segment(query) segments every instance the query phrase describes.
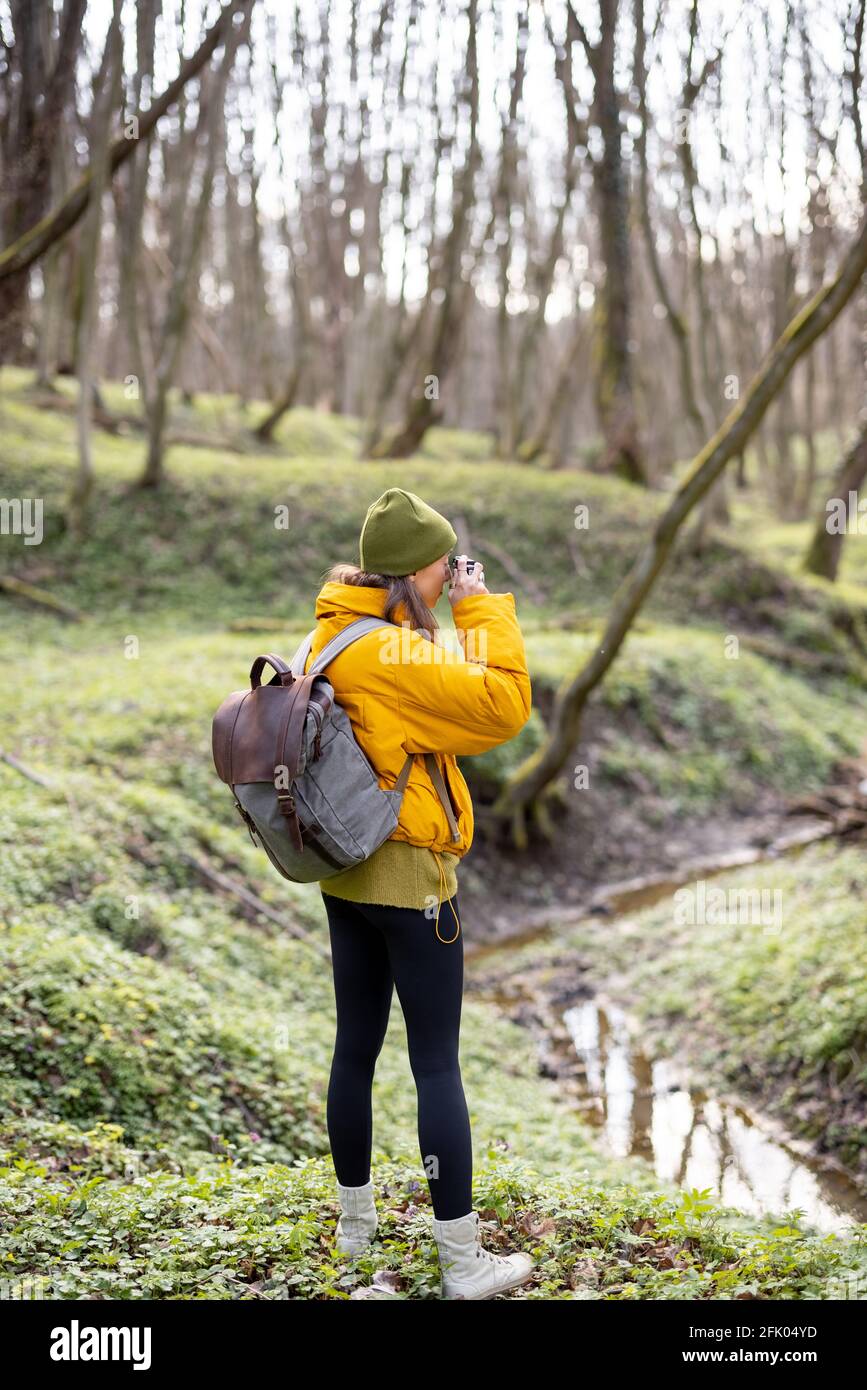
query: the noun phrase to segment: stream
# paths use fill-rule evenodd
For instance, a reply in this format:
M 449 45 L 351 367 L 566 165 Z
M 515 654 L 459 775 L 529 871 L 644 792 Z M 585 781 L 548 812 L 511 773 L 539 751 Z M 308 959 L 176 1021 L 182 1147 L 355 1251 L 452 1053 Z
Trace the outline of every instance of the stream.
M 854 1177 L 832 1156 L 814 1154 L 809 1143 L 787 1133 L 784 1126 L 738 1096 L 715 1094 L 674 1058 L 652 1058 L 642 1049 L 634 1022 L 614 1001 L 589 986 L 575 952 L 545 962 L 538 978 L 532 967 L 510 974 L 496 970 L 472 978 L 468 988 L 497 1004 L 514 1021 L 530 1029 L 538 1045 L 540 1073 L 556 1079 L 581 1117 L 598 1128 L 604 1149 L 616 1158 L 642 1157 L 662 1181 L 686 1188 L 710 1189 L 716 1201 L 759 1217 L 800 1209 L 804 1220 L 823 1233 L 842 1232 L 867 1221 L 867 1200 Z M 709 864 L 685 866 L 683 873 L 619 884 L 598 891 L 583 911 L 548 909 L 510 941 L 480 945 L 467 951 L 468 960 L 475 961 L 549 934 L 556 923 L 571 924 L 603 911 L 609 921 L 659 900 L 700 875 L 710 877 L 736 865 L 796 852 L 828 832 L 815 830 L 793 834 L 760 851 L 746 850 Z
M 804 1142 L 785 1135 L 778 1123 L 764 1118 L 750 1106 L 732 1097 L 721 1097 L 692 1082 L 671 1058 L 649 1059 L 631 1037 L 625 1014 L 616 1005 L 593 998 L 569 1008 L 561 1015 L 584 1073 L 583 1098 L 578 1098 L 582 1117 L 599 1126 L 607 1150 L 616 1157 L 640 1156 L 649 1162 L 660 1179 L 687 1188 L 710 1188 L 716 1200 L 758 1216 L 800 1208 L 806 1220 L 824 1233 L 842 1230 L 867 1219 L 867 1200 L 842 1168 L 829 1168 L 805 1152 Z

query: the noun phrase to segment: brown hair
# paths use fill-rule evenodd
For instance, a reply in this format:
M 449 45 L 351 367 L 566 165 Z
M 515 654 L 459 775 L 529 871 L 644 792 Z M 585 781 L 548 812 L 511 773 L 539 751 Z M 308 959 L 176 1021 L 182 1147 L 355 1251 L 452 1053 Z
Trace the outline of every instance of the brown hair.
M 364 571 L 356 565 L 346 562 L 339 562 L 331 567 L 323 576 L 323 582 L 333 582 L 386 589 L 388 594 L 383 615 L 387 621 L 396 621 L 394 614 L 399 603 L 404 605 L 410 627 L 418 631 L 428 640 L 436 642 L 439 625 L 434 613 L 422 599 L 416 586 L 408 577 L 387 575 Z

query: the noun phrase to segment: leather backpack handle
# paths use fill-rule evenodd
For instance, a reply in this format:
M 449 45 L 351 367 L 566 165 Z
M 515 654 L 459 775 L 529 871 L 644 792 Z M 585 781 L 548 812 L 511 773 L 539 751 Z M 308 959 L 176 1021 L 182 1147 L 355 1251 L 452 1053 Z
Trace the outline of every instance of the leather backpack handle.
M 260 686 L 262 671 L 266 665 L 270 665 L 277 674 L 268 684 L 281 685 L 292 685 L 294 677 L 287 663 L 281 658 L 273 653 L 257 657 L 253 663 L 250 673 L 251 688 L 255 689 Z

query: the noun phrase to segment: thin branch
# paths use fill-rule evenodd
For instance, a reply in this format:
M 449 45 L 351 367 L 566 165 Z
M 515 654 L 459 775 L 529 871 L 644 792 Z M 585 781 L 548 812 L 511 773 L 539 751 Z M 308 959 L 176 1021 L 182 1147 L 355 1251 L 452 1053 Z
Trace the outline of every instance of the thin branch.
M 5 750 L 0 749 L 0 761 L 11 767 L 30 781 L 46 789 L 54 789 L 54 784 L 49 780 L 20 762 L 15 756 Z
M 202 69 L 224 38 L 226 30 L 236 13 L 246 10 L 256 0 L 229 0 L 198 50 L 182 64 L 178 75 L 165 91 L 145 112 L 138 115 L 138 139 L 119 138 L 112 146 L 109 156 L 109 172 L 112 176 L 138 147 L 140 141 L 149 138 L 161 117 L 171 108 L 189 81 Z M 0 254 L 0 280 L 19 274 L 35 262 L 79 221 L 88 205 L 94 178 L 94 171 L 91 167 L 62 202 L 49 214 Z

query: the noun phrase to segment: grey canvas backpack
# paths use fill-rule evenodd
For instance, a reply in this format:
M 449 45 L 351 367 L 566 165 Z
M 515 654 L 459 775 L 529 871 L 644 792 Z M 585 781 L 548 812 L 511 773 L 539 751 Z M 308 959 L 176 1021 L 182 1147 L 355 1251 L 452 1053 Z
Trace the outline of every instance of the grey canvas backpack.
M 359 637 L 380 627 L 396 625 L 371 616 L 352 621 L 327 643 L 305 675 L 304 670 L 315 629 L 303 640 L 289 664 L 274 654 L 256 657 L 250 672 L 250 689 L 234 692 L 221 704 L 211 724 L 213 757 L 218 776 L 232 788 L 237 808 L 254 842 L 260 844 L 277 870 L 286 878 L 298 882 L 320 881 L 364 861 L 393 833 L 415 755 L 408 754 L 393 789 L 380 788 L 374 769 L 355 739 L 348 715 L 336 700 L 333 687 L 323 673 L 329 663 Z M 421 755 L 447 817 L 453 842 L 460 839 L 451 798 L 434 755 Z M 277 673 L 263 686 L 260 676 L 267 664 Z

